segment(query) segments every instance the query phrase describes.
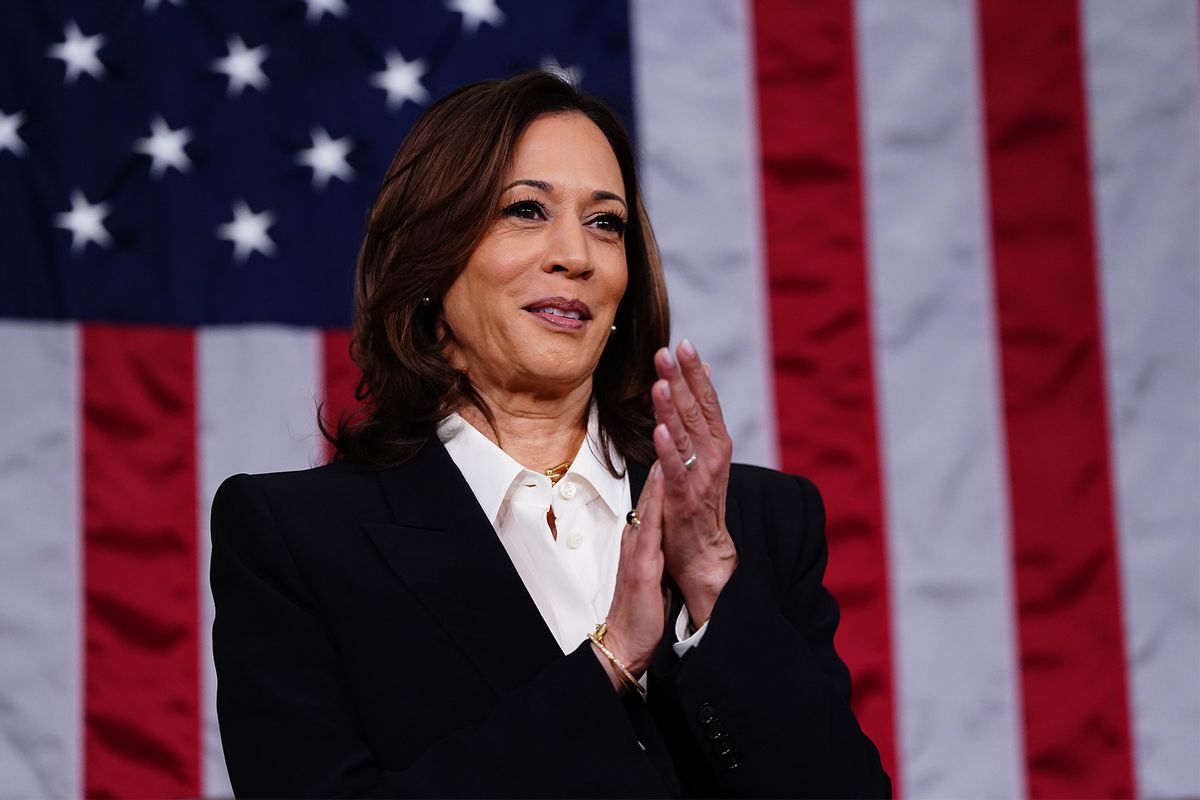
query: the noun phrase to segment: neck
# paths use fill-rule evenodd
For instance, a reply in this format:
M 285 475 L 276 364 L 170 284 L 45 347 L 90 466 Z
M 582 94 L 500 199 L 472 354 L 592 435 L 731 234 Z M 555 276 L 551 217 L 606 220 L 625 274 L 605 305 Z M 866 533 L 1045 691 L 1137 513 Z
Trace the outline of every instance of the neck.
M 510 393 L 476 387 L 493 416 L 494 429 L 474 406 L 468 405 L 459 411 L 463 418 L 524 467 L 540 473 L 574 457 L 586 433 L 591 393 L 590 379 L 564 395 L 551 397 Z

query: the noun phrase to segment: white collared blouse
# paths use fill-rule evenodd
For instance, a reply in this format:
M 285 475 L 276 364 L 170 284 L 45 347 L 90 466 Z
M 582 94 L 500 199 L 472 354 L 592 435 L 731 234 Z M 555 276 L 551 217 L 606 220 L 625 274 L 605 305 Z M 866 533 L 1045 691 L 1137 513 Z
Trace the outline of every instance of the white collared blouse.
M 593 408 L 588 431 L 568 470 L 554 486 L 547 475 L 525 468 L 459 415 L 452 414 L 440 422 L 436 433 L 473 492 L 545 622 L 564 653 L 572 652 L 606 616 L 614 594 L 625 513 L 633 506 L 627 471 L 622 479 L 613 476 L 598 457 L 598 422 Z M 688 614 L 684 607 L 675 623 L 675 652 L 680 655 L 700 642 L 706 626 L 687 637 Z M 553 509 L 557 536 L 552 535 L 546 512 Z M 616 452 L 612 457 L 619 471 L 623 471 L 624 461 Z

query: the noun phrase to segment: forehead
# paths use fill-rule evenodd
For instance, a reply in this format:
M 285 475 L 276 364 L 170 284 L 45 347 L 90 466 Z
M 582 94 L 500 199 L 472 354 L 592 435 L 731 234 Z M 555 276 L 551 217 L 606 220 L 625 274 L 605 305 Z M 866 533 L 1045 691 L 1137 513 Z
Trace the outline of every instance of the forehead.
M 602 189 L 613 192 L 621 192 L 623 183 L 619 165 L 611 147 L 600 128 L 584 115 L 576 112 L 539 116 L 526 128 L 518 142 L 507 176 L 509 180 L 528 179 L 544 180 L 566 189 L 573 185 L 589 190 Z

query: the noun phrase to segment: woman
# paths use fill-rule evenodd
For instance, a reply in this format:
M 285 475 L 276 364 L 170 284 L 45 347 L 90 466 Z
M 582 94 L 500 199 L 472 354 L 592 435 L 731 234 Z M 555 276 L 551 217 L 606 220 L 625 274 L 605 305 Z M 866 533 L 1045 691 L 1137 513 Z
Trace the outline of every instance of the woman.
M 831 647 L 838 609 L 821 584 L 826 555 L 820 498 L 808 481 L 730 463 L 731 445 L 705 365 L 686 340 L 672 353 L 663 280 L 626 135 L 608 108 L 555 77 L 535 73 L 463 87 L 429 108 L 399 149 L 372 210 L 359 260 L 354 353 L 363 373 L 363 412 L 337 429 L 335 463 L 305 472 L 229 478 L 214 499 L 212 579 L 219 715 L 229 773 L 238 794 L 389 796 L 862 796 L 891 792 L 877 754 L 849 711 L 849 674 Z

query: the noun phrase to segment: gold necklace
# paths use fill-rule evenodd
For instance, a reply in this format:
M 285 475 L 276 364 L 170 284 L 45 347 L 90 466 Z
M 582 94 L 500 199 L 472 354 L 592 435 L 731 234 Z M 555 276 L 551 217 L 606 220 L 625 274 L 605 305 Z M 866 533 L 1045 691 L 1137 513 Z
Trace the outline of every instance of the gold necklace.
M 545 470 L 544 474 L 550 477 L 552 485 L 555 485 L 569 469 L 572 462 L 568 460 Z

